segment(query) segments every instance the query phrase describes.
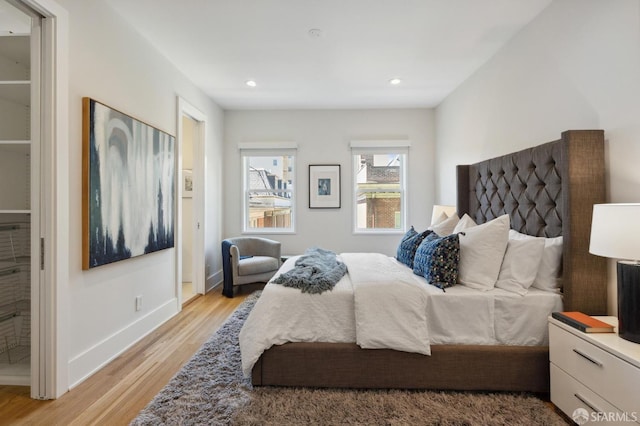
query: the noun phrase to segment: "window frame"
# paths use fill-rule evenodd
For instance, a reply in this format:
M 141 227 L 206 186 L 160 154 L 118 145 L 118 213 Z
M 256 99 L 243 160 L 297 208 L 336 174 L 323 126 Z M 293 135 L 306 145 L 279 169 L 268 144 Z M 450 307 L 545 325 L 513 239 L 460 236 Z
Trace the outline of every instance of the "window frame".
M 408 158 L 410 143 L 408 140 L 394 140 L 388 141 L 351 141 L 352 171 L 352 232 L 356 235 L 395 235 L 406 233 L 408 213 Z M 400 164 L 399 190 L 394 192 L 398 192 L 400 197 L 400 228 L 358 228 L 358 194 L 362 192 L 358 190 L 358 173 L 360 170 L 360 162 L 358 158 L 361 155 L 398 155 Z M 381 189 L 366 192 L 390 192 Z
M 285 143 L 245 143 L 239 145 L 241 165 L 242 183 L 242 234 L 296 234 L 297 194 L 297 166 L 296 162 L 297 152 L 297 147 L 295 143 Z M 293 169 L 291 173 L 292 183 L 291 188 L 276 191 L 290 193 L 291 223 L 290 227 L 280 227 L 258 228 L 250 227 L 250 193 L 257 191 L 249 189 L 250 179 L 250 158 L 255 157 L 284 157 L 291 156 L 291 165 Z M 264 192 L 275 192 L 269 190 Z

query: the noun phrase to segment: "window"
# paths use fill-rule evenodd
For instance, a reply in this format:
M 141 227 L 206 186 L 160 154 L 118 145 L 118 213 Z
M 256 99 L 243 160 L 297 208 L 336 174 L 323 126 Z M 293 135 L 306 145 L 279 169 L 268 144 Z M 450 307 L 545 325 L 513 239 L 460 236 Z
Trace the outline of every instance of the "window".
M 243 165 L 244 211 L 244 232 L 293 232 L 295 220 L 294 210 L 295 202 L 295 149 L 274 148 L 272 144 L 242 144 L 241 153 Z
M 351 145 L 353 160 L 354 192 L 354 232 L 362 233 L 403 232 L 405 228 L 406 218 L 406 159 L 409 145 L 409 141 L 352 141 Z

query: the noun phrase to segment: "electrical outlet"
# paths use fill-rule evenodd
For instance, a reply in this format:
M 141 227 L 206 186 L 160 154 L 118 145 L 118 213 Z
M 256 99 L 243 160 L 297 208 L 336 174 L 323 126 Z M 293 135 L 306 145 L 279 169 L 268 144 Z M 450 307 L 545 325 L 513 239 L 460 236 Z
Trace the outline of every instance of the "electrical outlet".
M 210 274 L 210 265 L 206 265 L 205 270 L 205 278 L 207 278 Z
M 140 311 L 142 307 L 142 295 L 138 295 L 140 296 L 136 296 L 135 301 L 135 309 L 136 311 Z

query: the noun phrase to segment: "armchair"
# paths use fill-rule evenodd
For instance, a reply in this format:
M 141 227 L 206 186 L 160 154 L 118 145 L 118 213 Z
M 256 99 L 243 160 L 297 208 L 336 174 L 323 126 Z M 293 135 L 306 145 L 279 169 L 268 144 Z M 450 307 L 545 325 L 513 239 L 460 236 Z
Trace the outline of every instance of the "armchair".
M 223 294 L 232 299 L 235 287 L 244 284 L 262 282 L 268 282 L 280 267 L 281 243 L 270 239 L 255 237 L 238 237 L 222 240 L 222 258 L 224 279 Z

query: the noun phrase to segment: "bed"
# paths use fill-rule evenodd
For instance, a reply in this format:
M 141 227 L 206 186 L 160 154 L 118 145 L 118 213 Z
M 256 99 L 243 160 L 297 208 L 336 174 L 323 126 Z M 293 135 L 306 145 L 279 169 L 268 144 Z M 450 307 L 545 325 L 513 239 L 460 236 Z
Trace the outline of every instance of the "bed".
M 466 213 L 478 224 L 489 222 L 505 214 L 509 215 L 511 229 L 524 234 L 550 238 L 562 236 L 562 293 L 563 309 L 581 311 L 591 315 L 606 315 L 606 260 L 588 254 L 592 204 L 605 202 L 604 151 L 604 133 L 600 130 L 572 130 L 563 132 L 559 140 L 477 163 L 457 167 L 457 206 L 459 217 Z M 488 390 L 549 392 L 549 369 L 548 346 L 489 344 L 431 344 L 430 355 L 387 349 L 363 349 L 355 343 L 344 342 L 330 343 L 315 341 L 277 344 L 264 351 L 252 367 L 251 378 L 254 386 L 300 386 L 317 387 Z

